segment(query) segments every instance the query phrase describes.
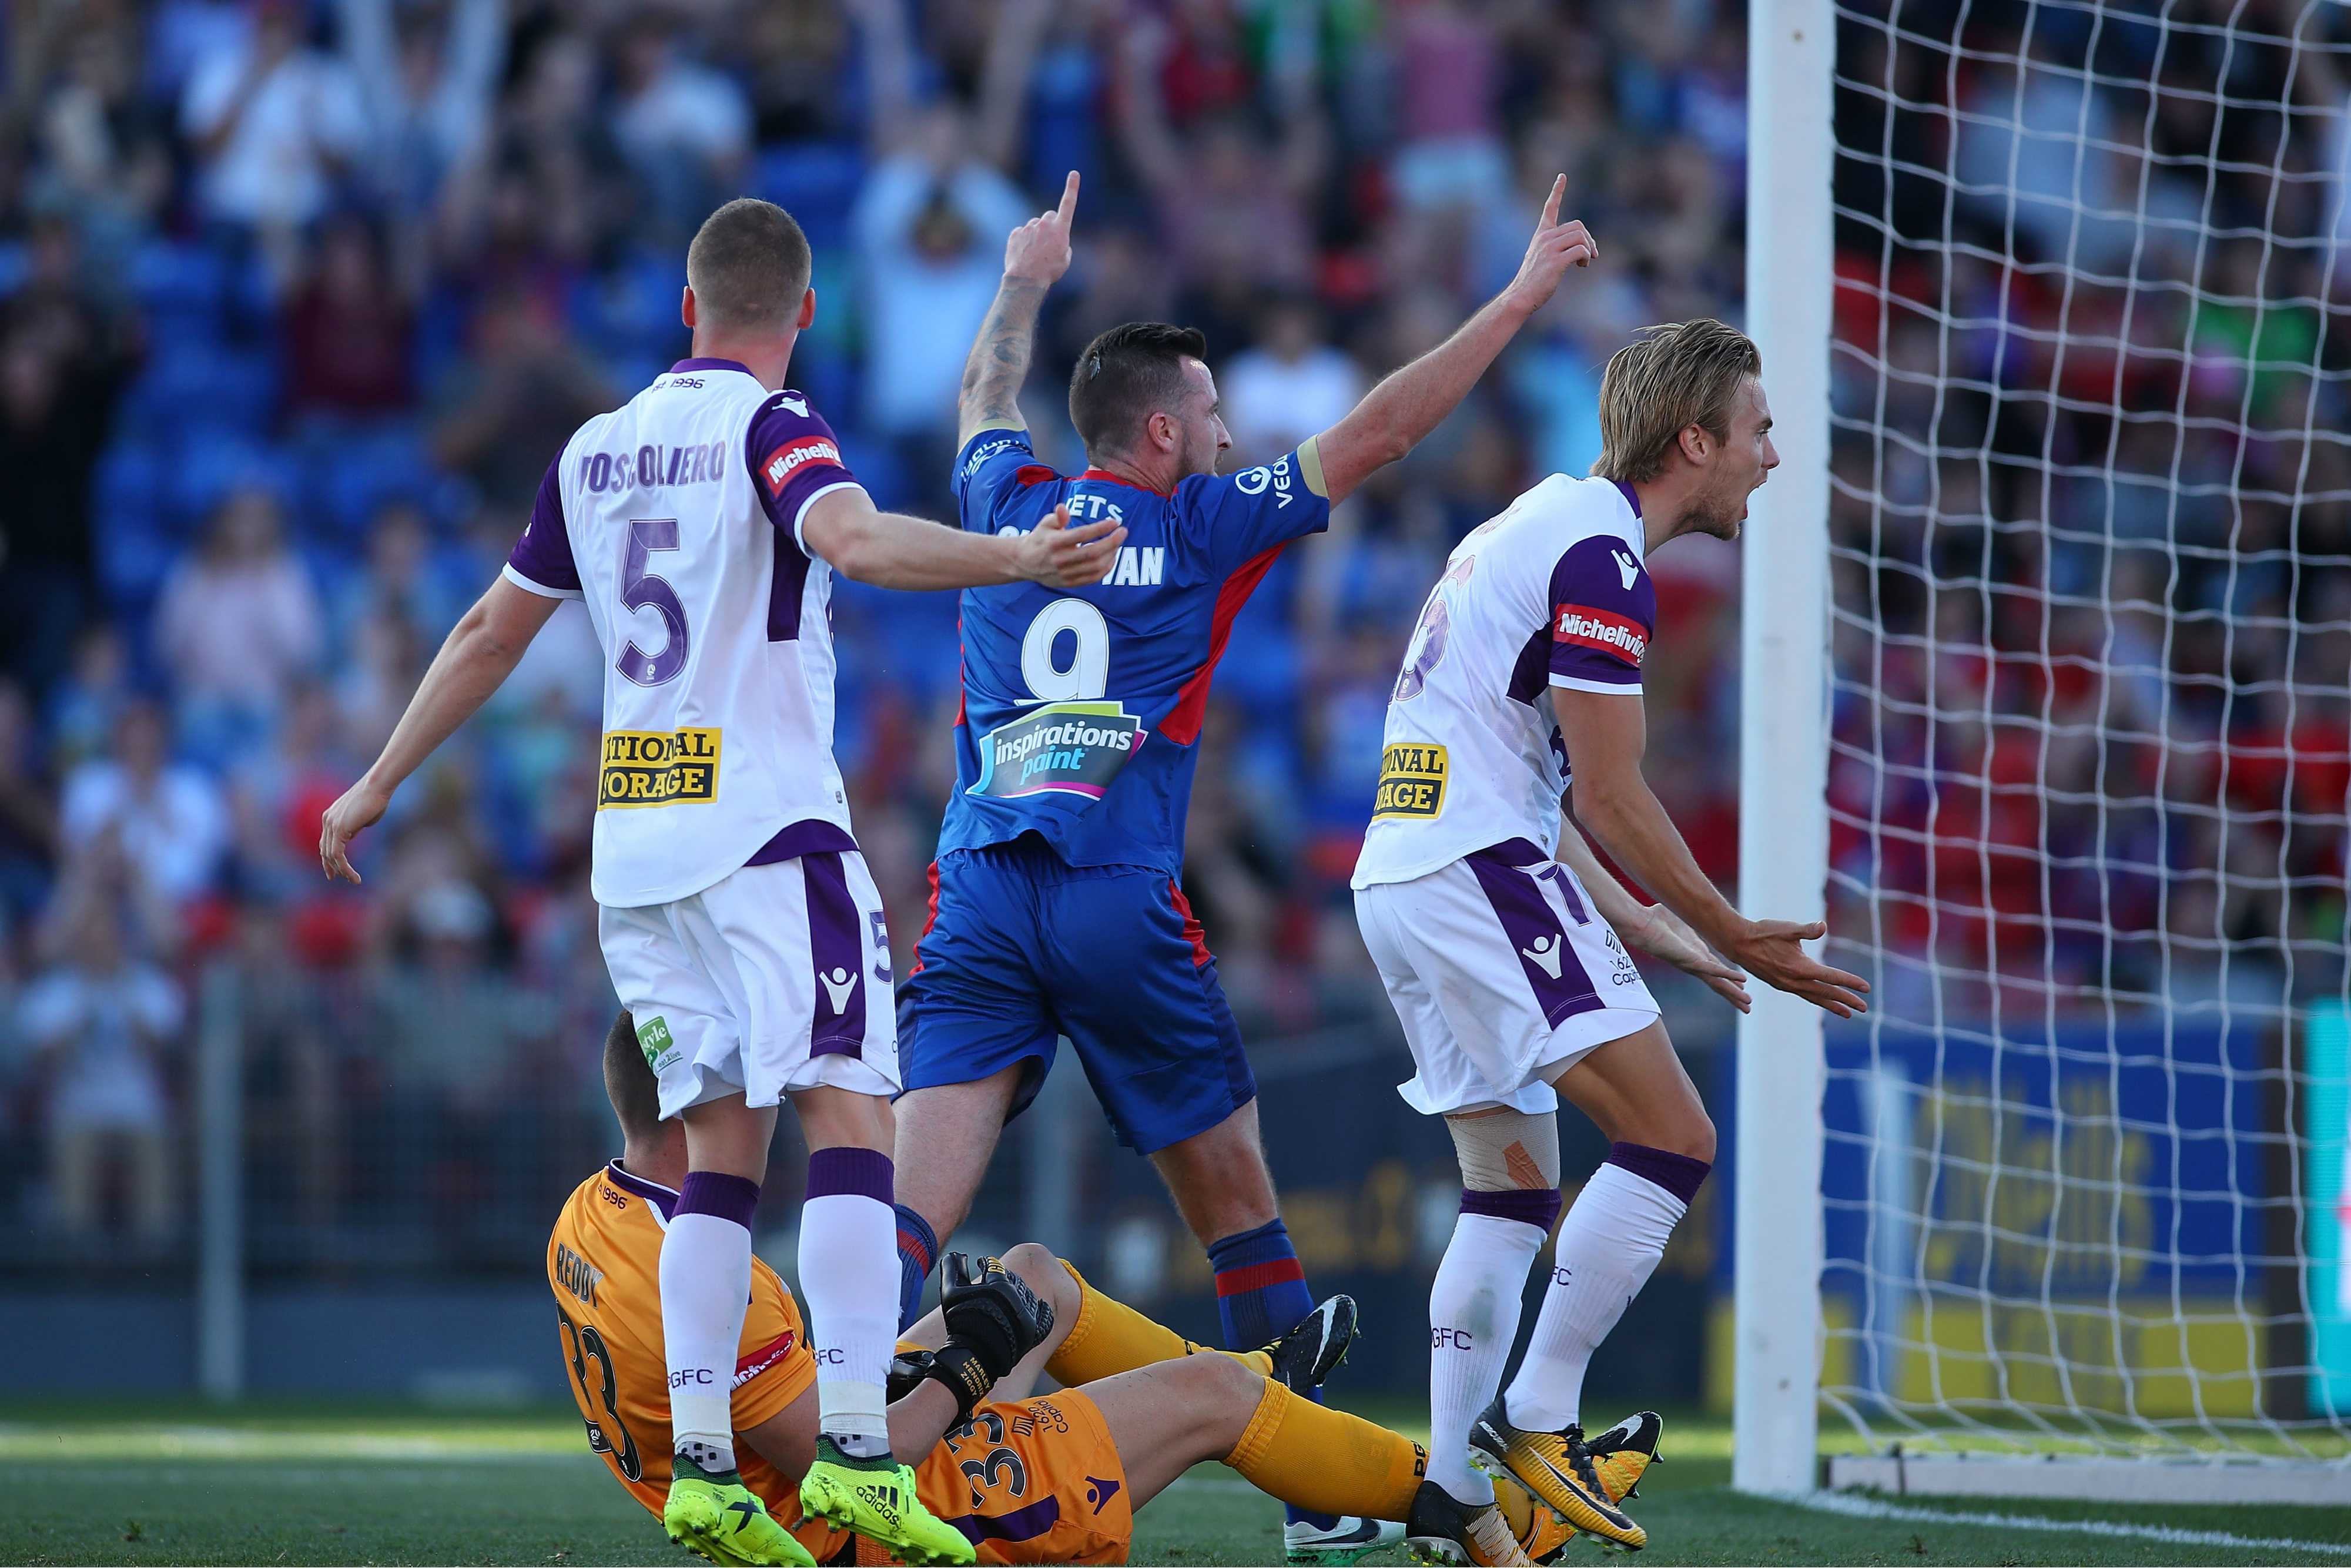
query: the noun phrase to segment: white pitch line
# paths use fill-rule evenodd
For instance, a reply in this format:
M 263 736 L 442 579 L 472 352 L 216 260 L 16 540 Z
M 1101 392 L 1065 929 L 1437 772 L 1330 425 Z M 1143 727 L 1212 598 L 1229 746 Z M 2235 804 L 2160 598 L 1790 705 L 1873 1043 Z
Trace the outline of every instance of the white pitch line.
M 2079 1533 L 2153 1541 L 2171 1544 L 2351 1556 L 2351 1543 L 2279 1538 L 2258 1538 L 2215 1531 L 2193 1531 L 2161 1526 L 2126 1524 L 2097 1521 L 2068 1521 L 2034 1516 L 1944 1511 L 1904 1506 L 1835 1493 L 1783 1495 L 1782 1500 L 1803 1508 L 1855 1518 Z

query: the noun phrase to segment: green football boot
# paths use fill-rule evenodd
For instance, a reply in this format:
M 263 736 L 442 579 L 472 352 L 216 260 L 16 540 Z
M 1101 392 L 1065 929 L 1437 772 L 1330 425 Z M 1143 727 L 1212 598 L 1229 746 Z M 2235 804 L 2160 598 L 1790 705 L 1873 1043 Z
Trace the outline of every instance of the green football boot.
M 802 1511 L 878 1543 L 907 1563 L 970 1565 L 975 1560 L 975 1546 L 964 1535 L 932 1514 L 917 1497 L 914 1470 L 891 1458 L 860 1460 L 842 1454 L 828 1435 L 819 1434 L 815 1458 L 800 1485 Z
M 663 1519 L 670 1541 L 724 1568 L 815 1568 L 814 1557 L 768 1513 L 762 1500 L 743 1484 L 738 1471 L 706 1472 L 683 1454 L 673 1456 L 673 1474 Z

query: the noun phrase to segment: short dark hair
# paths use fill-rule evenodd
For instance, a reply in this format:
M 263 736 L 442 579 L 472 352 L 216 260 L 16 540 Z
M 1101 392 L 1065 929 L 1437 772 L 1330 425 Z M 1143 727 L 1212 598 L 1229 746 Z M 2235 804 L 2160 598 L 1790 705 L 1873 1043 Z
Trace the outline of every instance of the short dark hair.
M 797 307 L 810 282 L 812 261 L 809 242 L 796 220 L 780 206 L 747 196 L 726 203 L 704 222 L 692 242 L 687 255 L 687 280 L 695 294 L 699 318 L 717 327 L 738 329 L 779 329 Z
M 659 1084 L 640 1044 L 632 1013 L 624 1009 L 618 1012 L 604 1044 L 602 1070 L 605 1087 L 625 1139 L 650 1143 L 660 1135 Z
M 1085 348 L 1073 369 L 1069 395 L 1071 421 L 1089 452 L 1123 453 L 1138 439 L 1143 423 L 1154 413 L 1167 411 L 1181 397 L 1186 384 L 1182 362 L 1187 358 L 1206 361 L 1207 343 L 1200 330 L 1158 322 L 1131 322 L 1104 330 Z

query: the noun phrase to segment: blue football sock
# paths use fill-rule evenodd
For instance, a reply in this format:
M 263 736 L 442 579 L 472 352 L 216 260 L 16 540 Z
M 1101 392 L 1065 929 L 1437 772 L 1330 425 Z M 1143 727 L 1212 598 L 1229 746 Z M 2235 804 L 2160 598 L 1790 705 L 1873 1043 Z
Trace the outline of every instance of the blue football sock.
M 1207 1249 L 1216 1278 L 1221 1326 L 1227 1348 L 1237 1352 L 1260 1348 L 1288 1333 L 1312 1312 L 1315 1304 L 1285 1225 L 1279 1218 L 1264 1226 L 1217 1239 Z M 1319 1529 L 1329 1529 L 1336 1521 L 1331 1516 L 1288 1509 L 1287 1521 L 1307 1521 Z M 1319 1388 L 1313 1397 L 1321 1403 Z
M 919 1312 L 924 1285 L 935 1260 L 938 1243 L 932 1228 L 920 1214 L 901 1203 L 894 1206 L 896 1219 L 896 1246 L 901 1266 L 899 1329 L 902 1333 L 912 1325 Z

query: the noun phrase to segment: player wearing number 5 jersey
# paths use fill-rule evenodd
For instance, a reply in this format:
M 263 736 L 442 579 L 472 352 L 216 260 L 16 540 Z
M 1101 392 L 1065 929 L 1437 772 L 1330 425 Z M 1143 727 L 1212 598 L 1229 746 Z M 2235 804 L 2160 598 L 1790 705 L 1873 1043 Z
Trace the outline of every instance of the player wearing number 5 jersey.
M 1061 507 L 1074 519 L 1119 521 L 1129 536 L 1097 583 L 1071 590 L 986 589 L 963 596 L 964 707 L 956 732 L 958 773 L 941 837 L 932 915 L 900 1004 L 907 1093 L 900 1104 L 901 1318 L 910 1315 L 940 1240 L 961 1222 L 1005 1122 L 1031 1100 L 1064 1034 L 1072 1043 L 1120 1140 L 1153 1158 L 1215 1267 L 1227 1344 L 1261 1343 L 1301 1318 L 1312 1301 L 1277 1207 L 1259 1142 L 1252 1077 L 1204 937 L 1177 886 L 1188 801 L 1207 690 L 1234 616 L 1285 544 L 1325 528 L 1331 509 L 1380 466 L 1404 455 L 1458 404 L 1520 325 L 1594 249 L 1582 225 L 1558 219 L 1564 182 L 1552 192 L 1517 278 L 1445 343 L 1383 382 L 1342 422 L 1268 465 L 1219 475 L 1226 437 L 1200 333 L 1155 322 L 1113 327 L 1083 350 L 1071 372 L 1068 402 L 1089 466 L 1070 477 L 1036 462 L 1017 404 L 1042 297 L 1067 267 L 1078 177 L 1071 175 L 1060 206 L 1009 236 L 1005 277 L 965 371 L 956 491 L 967 532 L 1019 535 Z M 1288 1544 L 1293 1561 L 1350 1561 L 1382 1543 L 1383 1532 L 1359 1521 L 1294 1521 Z
M 327 872 L 357 882 L 346 846 L 382 814 L 393 789 L 495 690 L 562 599 L 582 599 L 604 656 L 603 727 L 591 869 L 606 963 L 659 1085 L 661 1115 L 681 1120 L 690 1166 L 662 1242 L 658 1273 L 675 1479 L 665 1503 L 672 1539 L 711 1556 L 725 1526 L 729 1561 L 807 1561 L 779 1527 L 753 1530 L 747 1558 L 736 1522 L 761 1506 L 737 1474 L 726 1396 L 751 1279 L 750 1229 L 779 1100 L 792 1098 L 811 1151 L 800 1228 L 801 1269 L 820 1346 L 817 1452 L 799 1491 L 802 1503 L 917 1562 L 971 1562 L 969 1542 L 925 1511 L 891 1449 L 883 1395 L 896 1323 L 889 1095 L 899 1087 L 888 944 L 879 899 L 857 850 L 831 751 L 833 663 L 827 613 L 831 572 L 906 590 L 1098 578 L 1121 540 L 1113 525 L 1068 531 L 1053 520 L 1022 538 L 979 538 L 874 510 L 819 413 L 783 383 L 794 343 L 815 312 L 808 242 L 780 207 L 745 199 L 714 213 L 691 245 L 681 317 L 694 335 L 692 354 L 622 408 L 584 424 L 551 466 L 504 573 L 452 633 L 373 768 L 324 815 L 319 852 Z
M 1698 975 L 1743 1010 L 1742 973 L 1713 957 L 1708 943 L 1764 980 L 1844 1015 L 1860 1008 L 1858 977 L 1815 964 L 1797 946 L 1822 928 L 1743 919 L 1705 877 L 1642 779 L 1643 671 L 1656 614 L 1648 554 L 1685 532 L 1736 538 L 1749 497 L 1776 463 L 1753 343 L 1720 322 L 1696 321 L 1657 329 L 1611 359 L 1600 397 L 1605 450 L 1591 478 L 1548 477 L 1458 544 L 1427 601 L 1389 705 L 1376 805 L 1353 879 L 1359 921 L 1419 1070 L 1401 1092 L 1419 1111 L 1447 1116 L 1464 1176 L 1461 1215 L 1431 1291 L 1432 1482 L 1467 1506 L 1491 1490 L 1469 1457 L 1508 1470 L 1571 1526 L 1621 1547 L 1646 1542 L 1580 1427 L 1580 1389 L 1590 1357 L 1646 1282 L 1711 1166 L 1715 1133 L 1622 939 L 1628 939 Z M 1525 1359 L 1504 1397 L 1495 1397 L 1527 1272 L 1562 1205 L 1555 1106 L 1562 1096 L 1584 1111 L 1613 1145 L 1559 1228 L 1555 1263 Z M 1665 906 L 1641 905 L 1602 869 L 1561 810 L 1572 767 L 1576 816 Z M 1416 1535 L 1409 1545 L 1423 1561 L 1459 1562 L 1452 1542 Z

